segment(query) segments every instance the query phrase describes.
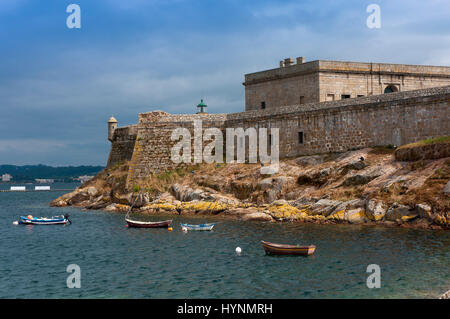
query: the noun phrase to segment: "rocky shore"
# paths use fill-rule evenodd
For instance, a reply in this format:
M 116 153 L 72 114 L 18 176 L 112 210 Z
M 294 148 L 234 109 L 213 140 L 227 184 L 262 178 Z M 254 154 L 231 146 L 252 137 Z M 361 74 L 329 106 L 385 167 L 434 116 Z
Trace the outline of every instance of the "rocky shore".
M 436 140 L 402 146 L 396 149 L 389 147 L 367 148 L 343 153 L 306 156 L 281 161 L 278 173 L 272 176 L 260 175 L 260 164 L 208 164 L 186 167 L 156 175 L 152 175 L 127 189 L 126 182 L 128 171 L 128 162 L 106 169 L 71 193 L 63 195 L 52 202 L 52 206 L 73 206 L 110 211 L 126 212 L 133 205 L 133 211 L 154 214 L 176 214 L 217 215 L 244 220 L 255 220 L 273 222 L 293 221 L 298 222 L 367 224 L 436 229 L 448 229 L 450 224 L 449 208 L 450 204 L 450 145 L 448 137 Z

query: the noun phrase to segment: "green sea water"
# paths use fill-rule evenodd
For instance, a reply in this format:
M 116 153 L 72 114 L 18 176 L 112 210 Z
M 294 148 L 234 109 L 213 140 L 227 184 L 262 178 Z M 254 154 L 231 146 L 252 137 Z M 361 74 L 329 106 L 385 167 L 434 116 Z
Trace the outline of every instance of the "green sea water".
M 0 298 L 434 298 L 450 288 L 450 235 L 448 231 L 436 231 L 349 225 L 328 225 L 252 222 L 242 222 L 214 217 L 196 217 L 170 216 L 173 220 L 173 232 L 163 229 L 133 229 L 125 227 L 124 214 L 99 211 L 85 211 L 75 208 L 52 208 L 47 204 L 62 193 L 55 192 L 31 192 L 27 193 L 0 193 Z M 316 244 L 316 253 L 311 257 L 293 256 L 266 256 L 260 243 L 261 239 L 281 243 Z M 20 215 L 50 216 L 70 213 L 72 225 L 38 226 L 13 225 Z M 200 223 L 219 221 L 212 232 L 182 232 L 179 222 Z M 381 288 L 369 289 L 365 283 L 369 275 L 366 271 L 369 264 L 378 264 L 381 270 Z M 66 282 L 68 275 L 66 269 L 69 264 L 78 264 L 81 270 L 81 288 L 68 288 Z M 169 216 L 134 216 L 143 220 L 161 220 Z M 238 256 L 234 250 L 239 246 L 243 252 Z M 59 185 L 61 189 L 72 185 Z

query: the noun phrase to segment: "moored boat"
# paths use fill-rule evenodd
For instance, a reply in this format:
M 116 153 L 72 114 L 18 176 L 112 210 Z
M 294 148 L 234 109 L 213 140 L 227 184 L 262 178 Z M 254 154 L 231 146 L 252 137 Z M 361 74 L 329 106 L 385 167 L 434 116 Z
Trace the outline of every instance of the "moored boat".
M 261 242 L 266 253 L 266 254 L 283 255 L 305 255 L 305 256 L 313 254 L 317 246 L 313 245 L 305 245 L 307 246 L 294 245 L 280 244 L 272 243 L 264 241 L 261 241 Z
M 127 223 L 129 227 L 140 228 L 167 228 L 171 225 L 172 221 L 172 220 L 161 221 L 153 222 L 148 222 L 132 220 L 127 218 L 125 218 L 125 220 Z
M 180 223 L 182 229 L 190 230 L 203 231 L 211 231 L 215 225 L 215 223 L 210 223 L 195 225 L 197 224 L 186 224 Z
M 55 216 L 50 218 L 42 217 L 34 217 L 30 215 L 26 216 L 20 216 L 18 223 L 19 224 L 41 225 L 48 225 L 65 224 L 70 223 L 71 225 L 71 222 L 68 217 L 70 216 L 67 213 L 66 215 L 60 216 Z

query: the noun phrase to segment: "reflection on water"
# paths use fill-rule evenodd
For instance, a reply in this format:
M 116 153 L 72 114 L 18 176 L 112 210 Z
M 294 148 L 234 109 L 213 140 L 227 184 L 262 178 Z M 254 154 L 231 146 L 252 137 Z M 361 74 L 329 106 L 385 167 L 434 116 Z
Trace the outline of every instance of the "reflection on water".
M 448 270 L 450 263 L 449 232 L 345 225 L 279 224 L 253 222 L 244 223 L 216 218 L 200 218 L 174 217 L 174 229 L 171 233 L 164 229 L 134 229 L 125 227 L 123 214 L 79 210 L 74 208 L 51 208 L 47 205 L 59 193 L 0 193 L 0 208 L 2 232 L 2 243 L 0 247 L 0 297 L 25 298 L 37 297 L 48 298 L 90 298 L 295 298 L 422 298 L 433 297 L 450 288 L 450 276 Z M 282 243 L 316 244 L 317 248 L 314 257 L 266 256 L 260 243 L 261 239 Z M 49 226 L 11 225 L 20 215 L 29 214 L 36 216 L 49 216 L 69 213 L 74 224 Z M 66 266 L 73 263 L 81 266 L 81 289 L 67 289 L 66 284 Z M 215 220 L 219 221 L 213 232 L 182 232 L 179 222 L 198 223 Z M 369 290 L 366 285 L 368 264 L 380 264 L 382 288 Z M 242 248 L 241 256 L 234 253 L 237 246 Z M 137 216 L 143 219 L 153 219 L 145 216 Z

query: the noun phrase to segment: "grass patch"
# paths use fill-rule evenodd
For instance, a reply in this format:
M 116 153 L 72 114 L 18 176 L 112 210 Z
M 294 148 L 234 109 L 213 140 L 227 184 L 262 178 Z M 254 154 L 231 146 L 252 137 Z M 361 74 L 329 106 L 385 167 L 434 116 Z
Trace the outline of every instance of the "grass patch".
M 372 148 L 368 153 L 368 154 L 381 155 L 389 154 L 393 154 L 396 148 L 394 145 L 388 144 L 390 145 L 380 145 L 372 147 Z
M 442 143 L 450 143 L 450 136 L 443 136 L 439 137 L 421 140 L 417 142 L 412 143 L 403 145 L 398 148 L 399 149 L 401 149 L 415 147 L 428 145 Z

